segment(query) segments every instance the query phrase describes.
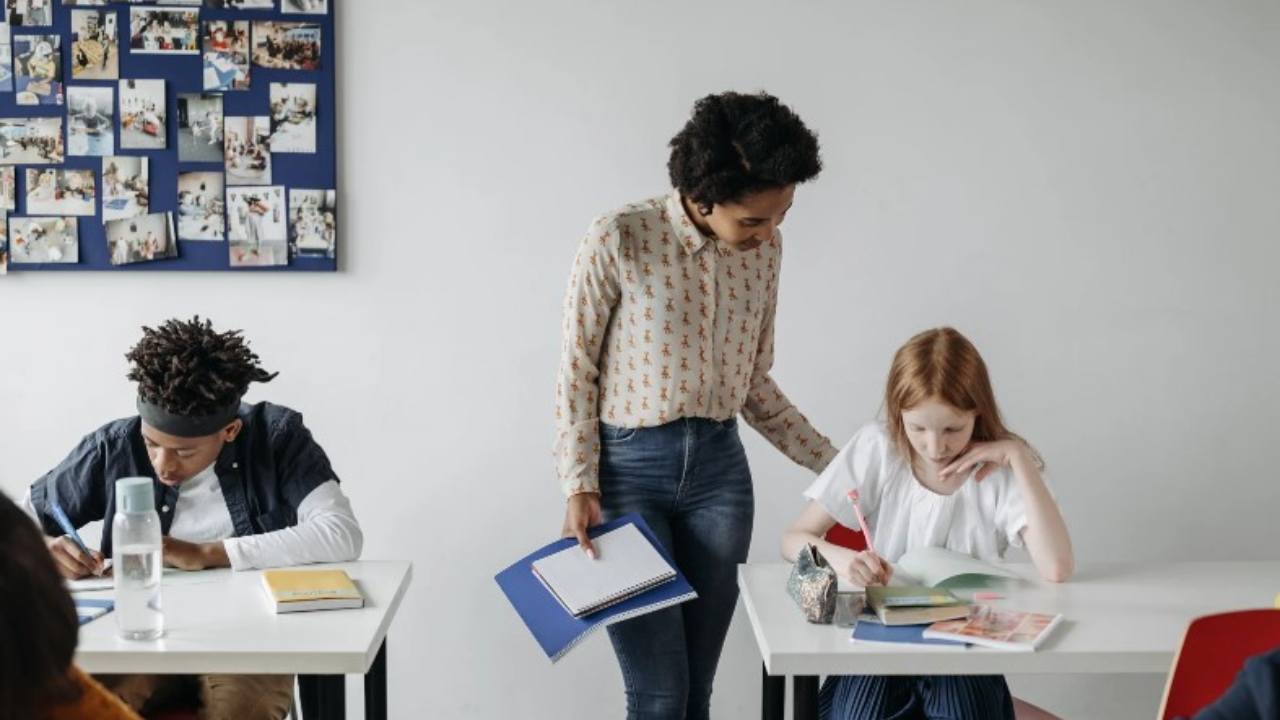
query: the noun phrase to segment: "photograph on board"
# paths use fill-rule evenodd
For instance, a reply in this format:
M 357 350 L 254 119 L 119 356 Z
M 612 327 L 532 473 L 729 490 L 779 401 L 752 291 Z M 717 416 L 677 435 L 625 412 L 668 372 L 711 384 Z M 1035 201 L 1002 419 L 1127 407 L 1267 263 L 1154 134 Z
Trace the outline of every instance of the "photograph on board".
M 255 21 L 252 29 L 253 63 L 264 68 L 295 70 L 315 70 L 320 67 L 321 49 L 321 26 L 315 23 L 299 22 Z
M 119 79 L 119 57 L 117 15 L 113 10 L 71 10 L 71 49 L 70 53 L 72 80 Z
M 63 122 L 61 117 L 23 117 L 21 118 L 0 118 L 0 164 L 10 165 L 17 164 L 60 164 L 64 161 Z
M 48 168 L 42 169 L 28 168 L 25 172 L 25 213 L 35 215 L 89 216 L 96 214 L 96 172 L 90 169 L 76 169 Z
M 218 94 L 183 93 L 178 95 L 176 108 L 178 129 L 178 154 L 180 162 L 205 162 L 220 163 L 224 161 L 223 136 L 223 97 Z
M 266 116 L 228 116 L 224 122 L 224 136 L 226 185 L 244 185 L 269 184 L 271 180 L 270 119 Z
M 10 24 L 24 26 L 50 26 L 53 21 L 53 10 L 54 0 L 5 0 L 7 20 Z
M 284 188 L 280 186 L 247 186 L 227 188 L 227 236 L 229 241 L 230 263 L 232 267 L 253 266 L 280 266 L 288 264 Z
M 281 0 L 281 9 L 284 14 L 327 14 L 328 10 L 328 0 Z
M 125 219 L 149 213 L 149 177 L 148 158 L 133 156 L 112 156 L 103 158 L 102 181 L 102 204 L 103 220 Z
M 78 225 L 76 217 L 36 217 L 10 216 L 8 225 L 10 242 L 10 262 L 14 264 L 43 263 L 73 264 L 79 261 Z
M 63 101 L 63 88 L 62 65 L 60 56 L 61 40 L 59 35 L 17 35 L 12 36 L 15 100 L 16 105 L 61 105 Z
M 186 55 L 199 53 L 199 9 L 153 8 L 130 7 L 130 51 L 137 54 Z
M 207 91 L 247 90 L 250 86 L 250 25 L 248 21 L 208 21 L 204 23 L 203 39 L 203 89 Z
M 119 93 L 121 126 L 120 147 L 127 149 L 163 149 L 167 147 L 166 128 L 167 114 L 165 81 L 156 79 L 121 79 L 119 83 Z
M 111 265 L 118 266 L 178 257 L 177 241 L 174 234 L 172 213 L 163 212 L 105 222 L 105 234 Z
M 86 86 L 70 86 L 67 94 L 68 122 L 67 133 L 67 154 L 82 156 L 105 156 L 114 154 L 114 89 L 110 87 Z
M 221 241 L 225 239 L 224 186 L 223 174 L 219 172 L 181 172 L 178 177 L 178 212 L 177 229 L 179 240 Z
M 16 169 L 12 166 L 0 166 L 0 211 L 11 212 L 16 210 Z
M 269 96 L 271 116 L 271 135 L 270 150 L 275 153 L 316 153 L 316 128 L 317 124 L 316 85 L 309 83 L 270 83 Z
M 275 0 L 205 0 L 205 6 L 213 8 L 239 10 L 271 10 L 275 8 Z
M 7 23 L 0 23 L 0 92 L 10 92 L 14 90 L 13 59 L 11 41 L 11 26 Z
M 290 188 L 289 193 L 289 228 L 291 257 L 304 256 L 334 258 L 336 247 L 336 192 L 332 190 L 319 190 Z

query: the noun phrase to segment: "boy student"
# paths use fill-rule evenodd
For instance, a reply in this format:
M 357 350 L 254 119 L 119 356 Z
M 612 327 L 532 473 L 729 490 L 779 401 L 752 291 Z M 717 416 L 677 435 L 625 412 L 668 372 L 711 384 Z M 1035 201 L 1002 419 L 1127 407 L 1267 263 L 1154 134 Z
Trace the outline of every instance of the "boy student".
M 245 404 L 240 401 L 252 382 L 268 382 L 276 376 L 263 370 L 238 331 L 220 332 L 198 317 L 188 321 L 172 319 L 153 329 L 144 327 L 142 339 L 125 355 L 132 365 L 127 378 L 137 383 L 137 416 L 113 421 L 84 438 L 65 460 L 32 486 L 23 504 L 49 537 L 45 540 L 62 574 L 72 579 L 102 572 L 104 559 L 111 554 L 111 521 L 115 512 L 114 482 L 122 477 L 153 477 L 166 565 L 188 570 L 229 567 L 235 570 L 353 560 L 360 556 L 363 535 L 326 456 L 294 410 L 264 402 Z M 129 705 L 143 712 L 176 694 L 199 692 L 203 718 L 283 718 L 292 700 L 293 676 L 130 676 L 102 677 Z M 105 520 L 101 552 L 85 553 L 61 531 L 52 509 L 57 504 L 77 527 L 95 520 Z

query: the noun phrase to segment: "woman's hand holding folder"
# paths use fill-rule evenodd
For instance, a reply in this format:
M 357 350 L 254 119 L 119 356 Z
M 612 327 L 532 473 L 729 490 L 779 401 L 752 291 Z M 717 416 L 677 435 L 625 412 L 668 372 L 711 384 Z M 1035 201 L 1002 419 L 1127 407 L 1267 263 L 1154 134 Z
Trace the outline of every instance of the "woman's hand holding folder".
M 599 492 L 583 492 L 572 495 L 568 499 L 562 532 L 562 537 L 577 539 L 579 545 L 588 556 L 593 559 L 597 557 L 595 548 L 589 537 L 587 529 L 602 522 L 602 514 Z

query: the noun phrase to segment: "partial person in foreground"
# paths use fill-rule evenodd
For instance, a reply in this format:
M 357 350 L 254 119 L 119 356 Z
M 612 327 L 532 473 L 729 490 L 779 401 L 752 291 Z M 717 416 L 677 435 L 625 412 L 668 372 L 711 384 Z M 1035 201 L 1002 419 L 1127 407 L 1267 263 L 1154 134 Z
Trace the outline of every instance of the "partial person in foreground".
M 23 503 L 46 533 L 48 547 L 64 577 L 79 578 L 101 573 L 112 546 L 111 520 L 115 512 L 115 480 L 126 477 L 151 477 L 162 531 L 164 565 L 187 570 L 228 567 L 239 570 L 356 560 L 364 542 L 358 522 L 325 453 L 294 410 L 267 402 L 243 403 L 250 383 L 271 381 L 276 375 L 263 370 L 239 331 L 217 332 L 209 321 L 198 318 L 167 321 L 156 328 L 143 328 L 143 337 L 125 356 L 132 365 L 127 378 L 137 384 L 136 415 L 110 422 L 84 438 L 64 461 L 32 485 Z M 180 676 L 130 675 L 102 677 L 102 681 L 143 714 L 175 697 L 198 697 L 204 719 L 283 718 L 292 704 L 292 675 L 232 675 Z M 101 552 L 86 553 L 61 531 L 52 508 L 59 506 L 76 528 L 96 520 L 105 520 Z
M 1006 428 L 998 409 L 986 366 L 975 347 L 955 329 L 939 328 L 916 335 L 896 353 L 889 374 L 884 403 L 886 420 L 864 425 L 805 493 L 810 502 L 782 539 L 783 556 L 793 561 L 805 543 L 815 545 L 839 575 L 857 585 L 884 585 L 891 579 L 897 559 L 915 547 L 940 547 L 989 561 L 1000 561 L 1009 547 L 1026 547 L 1039 574 L 1049 582 L 1065 582 L 1074 570 L 1073 550 L 1065 522 L 1044 480 L 1044 463 L 1029 444 Z M 1014 719 L 1016 706 L 1003 676 L 831 676 L 824 682 L 818 699 L 821 718 L 858 719 L 897 717 Z M 848 497 L 856 490 L 877 551 L 855 551 L 824 541 L 825 534 L 838 522 L 851 529 L 860 526 Z M 1052 716 L 1026 703 L 1017 702 L 1017 718 Z
M 140 720 L 139 716 L 108 690 L 77 668 L 72 661 L 77 644 L 78 620 L 76 608 L 51 557 L 45 550 L 40 531 L 7 496 L 0 492 L 0 718 L 31 720 Z

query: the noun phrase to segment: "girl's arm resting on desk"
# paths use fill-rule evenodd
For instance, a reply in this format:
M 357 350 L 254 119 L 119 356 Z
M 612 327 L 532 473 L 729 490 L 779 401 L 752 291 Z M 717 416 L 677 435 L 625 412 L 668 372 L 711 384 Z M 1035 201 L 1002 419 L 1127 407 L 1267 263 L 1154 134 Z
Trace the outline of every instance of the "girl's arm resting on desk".
M 1025 449 L 1013 455 L 1011 463 L 1015 480 L 1024 498 L 1028 525 L 1021 531 L 1021 536 L 1036 567 L 1044 579 L 1054 582 L 1065 582 L 1074 573 L 1074 556 L 1071 540 L 1064 520 L 1057 504 L 1043 481 L 1037 463 Z
M 945 481 L 963 480 L 971 472 L 978 470 L 974 481 L 979 482 L 997 466 L 1010 467 L 1025 506 L 1026 526 L 1019 532 L 1038 571 L 1044 579 L 1054 582 L 1065 582 L 1074 571 L 1074 557 L 1069 534 L 1057 504 L 1044 482 L 1040 472 L 1038 459 L 1026 444 L 1015 438 L 997 441 L 975 443 L 962 456 L 940 471 L 938 479 Z
M 789 562 L 794 562 L 804 544 L 813 544 L 840 576 L 856 584 L 865 586 L 887 584 L 893 573 L 893 566 L 872 552 L 859 552 L 825 541 L 824 536 L 836 522 L 819 502 L 810 500 L 800 516 L 782 538 L 782 554 Z

